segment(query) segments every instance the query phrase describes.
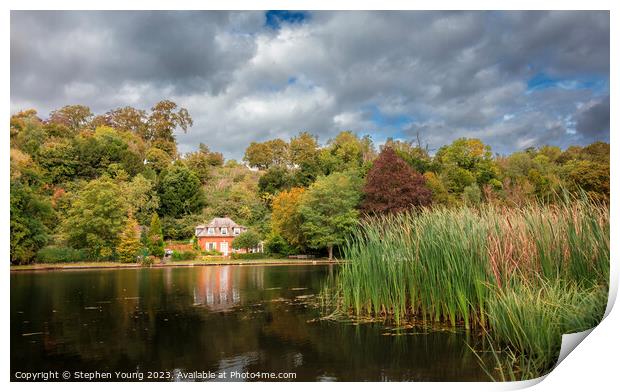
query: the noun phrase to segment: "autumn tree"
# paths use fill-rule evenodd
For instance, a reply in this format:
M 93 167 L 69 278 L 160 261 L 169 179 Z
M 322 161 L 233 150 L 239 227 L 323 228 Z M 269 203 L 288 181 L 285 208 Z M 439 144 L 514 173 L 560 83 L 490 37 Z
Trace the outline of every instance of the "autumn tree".
M 189 153 L 185 155 L 184 160 L 186 166 L 196 174 L 203 184 L 206 183 L 209 178 L 214 167 L 222 166 L 224 162 L 224 159 L 222 154 L 218 152 L 211 152 L 207 145 L 200 143 L 198 151 Z
M 415 171 L 390 147 L 386 147 L 381 152 L 367 175 L 365 184 L 363 189 L 364 199 L 362 206 L 363 210 L 370 213 L 392 213 L 404 211 L 412 207 L 429 205 L 431 201 L 431 191 L 426 187 L 424 177 L 419 173 Z
M 357 223 L 359 214 L 357 209 L 361 196 L 360 190 L 361 186 L 361 180 L 354 170 L 346 172 L 338 172 L 320 178 L 310 186 L 303 196 L 300 207 L 300 213 L 303 222 L 301 228 L 309 246 L 316 249 L 327 248 L 329 257 L 333 259 L 333 248 L 344 243 L 346 237 Z
M 283 139 L 274 139 L 262 143 L 256 142 L 252 142 L 245 151 L 244 160 L 249 166 L 259 168 L 257 169 L 265 170 L 275 165 L 285 165 L 289 163 L 288 150 L 288 145 Z
M 73 132 L 77 132 L 88 125 L 93 116 L 93 114 L 88 106 L 80 105 L 69 105 L 51 112 L 48 121 L 52 123 L 63 125 Z
M 118 108 L 107 112 L 102 116 L 106 125 L 119 130 L 129 131 L 145 139 L 147 134 L 147 116 L 146 111 L 133 108 L 134 107 L 127 106 L 126 107 Z
M 183 108 L 178 108 L 177 104 L 168 100 L 164 100 L 159 102 L 151 108 L 151 113 L 147 120 L 148 129 L 144 139 L 149 140 L 161 140 L 175 142 L 174 132 L 178 127 L 185 132 L 193 125 L 193 121 L 187 109 Z
M 291 245 L 302 248 L 305 245 L 305 241 L 302 229 L 303 220 L 300 211 L 300 207 L 305 188 L 293 188 L 288 191 L 283 191 L 276 195 L 272 201 L 272 212 L 271 216 L 272 228 L 275 233 L 279 234 Z
M 118 257 L 121 262 L 128 263 L 135 262 L 139 251 L 141 247 L 138 223 L 134 218 L 130 210 L 128 217 L 125 223 L 125 227 L 122 233 L 121 233 L 117 250 Z

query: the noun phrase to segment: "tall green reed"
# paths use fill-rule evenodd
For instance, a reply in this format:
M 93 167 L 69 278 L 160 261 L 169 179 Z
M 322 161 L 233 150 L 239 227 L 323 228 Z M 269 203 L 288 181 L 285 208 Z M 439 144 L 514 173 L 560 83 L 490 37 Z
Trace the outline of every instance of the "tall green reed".
M 525 206 L 511 208 L 492 205 L 486 205 L 479 208 L 464 207 L 456 209 L 439 208 L 416 210 L 393 215 L 370 217 L 362 221 L 345 244 L 343 251 L 348 263 L 344 264 L 337 277 L 329 286 L 339 313 L 381 319 L 398 324 L 405 322 L 435 323 L 440 322 L 491 331 L 495 341 L 508 349 L 521 364 L 521 374 L 529 376 L 547 367 L 556 354 L 561 333 L 593 327 L 601 318 L 600 309 L 605 307 L 609 272 L 609 211 L 607 206 L 595 203 L 583 197 L 567 197 L 555 204 L 532 203 Z

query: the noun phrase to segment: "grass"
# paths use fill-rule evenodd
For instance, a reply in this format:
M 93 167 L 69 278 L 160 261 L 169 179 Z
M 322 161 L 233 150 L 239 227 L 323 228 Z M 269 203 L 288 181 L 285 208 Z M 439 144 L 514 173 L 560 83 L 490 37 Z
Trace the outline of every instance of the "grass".
M 357 317 L 369 317 L 397 324 L 414 321 L 425 324 L 446 323 L 454 327 L 475 328 L 490 332 L 494 344 L 514 354 L 515 360 L 532 359 L 518 370 L 521 377 L 530 377 L 545 370 L 557 356 L 561 334 L 593 327 L 601 320 L 607 299 L 609 268 L 609 211 L 607 206 L 596 204 L 583 198 L 568 198 L 555 205 L 533 204 L 518 209 L 487 205 L 477 208 L 464 207 L 457 209 L 435 208 L 367 219 L 361 223 L 344 247 L 345 258 L 351 261 L 343 266 L 336 280 L 330 282 L 324 292 L 337 313 L 344 313 Z

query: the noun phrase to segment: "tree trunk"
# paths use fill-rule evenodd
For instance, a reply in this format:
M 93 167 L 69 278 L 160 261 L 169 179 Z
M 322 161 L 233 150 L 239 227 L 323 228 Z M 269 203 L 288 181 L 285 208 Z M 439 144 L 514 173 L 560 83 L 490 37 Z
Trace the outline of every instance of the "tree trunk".
M 329 259 L 331 261 L 333 257 L 333 245 L 328 245 L 328 249 Z

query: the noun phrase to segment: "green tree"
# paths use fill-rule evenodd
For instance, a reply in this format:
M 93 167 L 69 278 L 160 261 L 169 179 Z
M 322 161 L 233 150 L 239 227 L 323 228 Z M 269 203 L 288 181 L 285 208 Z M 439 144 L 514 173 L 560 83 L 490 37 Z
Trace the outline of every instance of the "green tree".
M 463 192 L 464 188 L 475 183 L 481 186 L 491 183 L 491 180 L 499 178 L 499 170 L 493 159 L 490 146 L 486 145 L 478 139 L 473 139 L 461 138 L 456 140 L 451 144 L 440 148 L 435 156 L 434 160 L 446 181 L 446 186 L 450 192 L 459 194 Z
M 140 236 L 139 232 L 138 223 L 133 217 L 131 210 L 125 223 L 125 228 L 121 234 L 117 250 L 118 257 L 121 262 L 128 263 L 135 262 L 141 247 L 139 236 Z
M 338 172 L 324 177 L 320 177 L 305 193 L 300 204 L 300 212 L 303 222 L 301 227 L 310 247 L 317 248 L 328 248 L 329 259 L 333 259 L 333 247 L 341 245 L 351 230 L 357 223 L 359 214 L 356 208 L 360 204 L 362 180 L 353 172 Z
M 245 249 L 246 253 L 250 248 L 256 248 L 260 242 L 260 238 L 258 234 L 252 230 L 248 230 L 240 234 L 233 239 L 232 245 L 234 249 Z
M 146 152 L 146 163 L 147 167 L 151 169 L 158 174 L 165 170 L 171 163 L 172 159 L 170 155 L 164 151 L 154 147 L 150 147 Z
M 134 213 L 136 220 L 143 225 L 147 224 L 151 218 L 153 213 L 157 211 L 159 207 L 159 197 L 152 181 L 146 178 L 141 174 L 137 174 L 131 181 L 122 183 L 122 193 L 125 197 L 128 204 Z
M 360 138 L 354 133 L 350 131 L 343 131 L 334 138 L 329 141 L 327 147 L 321 150 L 319 154 L 319 158 L 320 164 L 324 173 L 328 174 L 339 171 L 355 170 L 359 171 L 363 168 L 365 164 L 370 164 L 376 156 L 376 152 L 370 136 L 365 136 Z
M 148 243 L 149 253 L 154 256 L 159 257 L 163 257 L 165 252 L 164 247 L 163 235 L 162 226 L 158 215 L 155 212 L 152 217 L 149 229 L 148 236 Z
M 62 231 L 70 245 L 79 249 L 87 249 L 92 257 L 96 259 L 112 257 L 118 243 L 118 237 L 123 227 L 128 208 L 127 203 L 120 186 L 107 176 L 103 176 L 89 182 L 80 190 L 71 204 L 67 217 L 62 226 Z
M 49 222 L 53 215 L 52 207 L 48 201 L 39 195 L 28 186 L 16 181 L 11 181 L 10 188 L 10 260 L 12 264 L 21 264 L 31 262 L 37 251 L 47 243 L 49 235 L 49 231 L 46 222 Z
M 201 182 L 194 172 L 184 166 L 179 164 L 175 164 L 166 171 L 161 180 L 159 185 L 160 205 L 160 212 L 165 215 L 177 218 L 189 214 L 200 211 L 205 204 L 204 193 Z
M 260 178 L 258 182 L 258 186 L 260 194 L 265 193 L 270 195 L 274 195 L 283 190 L 289 189 L 290 187 L 294 185 L 294 178 L 288 169 L 283 166 L 279 165 L 270 167 Z
M 295 137 L 291 138 L 289 145 L 289 154 L 291 162 L 296 168 L 294 172 L 294 183 L 304 186 L 309 186 L 321 173 L 321 168 L 319 158 L 319 149 L 317 137 L 305 132 L 301 132 Z

